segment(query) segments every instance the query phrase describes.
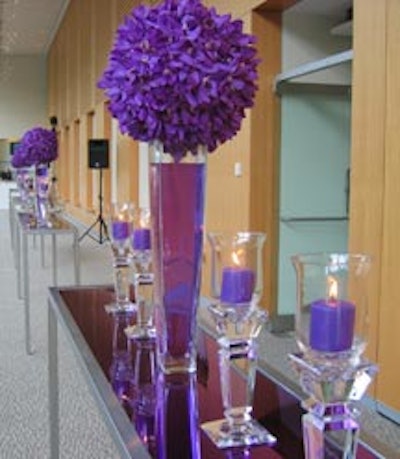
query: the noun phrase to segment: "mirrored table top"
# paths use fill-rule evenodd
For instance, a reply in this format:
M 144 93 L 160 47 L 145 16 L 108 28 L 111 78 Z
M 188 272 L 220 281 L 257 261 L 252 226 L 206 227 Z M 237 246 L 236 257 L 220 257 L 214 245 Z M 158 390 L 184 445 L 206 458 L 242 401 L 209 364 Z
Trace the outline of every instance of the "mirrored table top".
M 109 286 L 50 288 L 50 303 L 57 317 L 72 339 L 94 387 L 103 399 L 100 407 L 108 413 L 103 413 L 118 425 L 121 417 L 133 427 L 126 440 L 121 437 L 119 441 L 129 441 L 130 434 L 132 442 L 139 436 L 152 457 L 220 459 L 225 458 L 282 458 L 295 459 L 304 457 L 301 430 L 301 419 L 302 411 L 299 400 L 292 391 L 274 378 L 269 378 L 265 371 L 257 371 L 254 400 L 254 417 L 278 438 L 275 447 L 259 446 L 244 450 L 218 450 L 199 426 L 203 422 L 223 418 L 217 356 L 218 346 L 208 327 L 199 326 L 198 345 L 199 349 L 197 376 L 185 377 L 156 375 L 154 342 L 130 340 L 128 356 L 123 352 L 124 346 L 118 338 L 120 332 L 134 317 L 128 318 L 106 313 L 104 306 L 114 300 L 114 290 Z M 361 444 L 356 458 L 366 459 L 382 457 L 369 451 Z M 333 444 L 331 457 L 341 457 Z M 241 377 L 238 371 L 237 380 L 238 385 Z

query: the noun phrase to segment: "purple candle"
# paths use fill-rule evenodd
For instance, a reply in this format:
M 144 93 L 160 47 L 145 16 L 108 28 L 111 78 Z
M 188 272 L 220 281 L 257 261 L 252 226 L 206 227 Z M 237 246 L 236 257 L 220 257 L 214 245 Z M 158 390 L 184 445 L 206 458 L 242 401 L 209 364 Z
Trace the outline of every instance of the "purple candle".
M 310 347 L 315 350 L 325 352 L 337 352 L 347 350 L 351 348 L 353 340 L 355 317 L 355 305 L 347 301 L 332 299 L 329 300 L 321 299 L 311 303 L 310 336 Z
M 248 302 L 251 300 L 254 289 L 255 281 L 255 277 L 254 273 L 251 269 L 233 266 L 235 267 L 225 267 L 222 274 L 221 301 L 225 303 L 235 304 Z
M 112 237 L 114 240 L 121 241 L 126 239 L 129 237 L 130 227 L 130 223 L 127 221 L 116 220 L 112 222 Z
M 133 237 L 133 248 L 136 250 L 149 250 L 151 246 L 150 239 L 150 229 L 148 228 L 138 228 L 134 230 Z

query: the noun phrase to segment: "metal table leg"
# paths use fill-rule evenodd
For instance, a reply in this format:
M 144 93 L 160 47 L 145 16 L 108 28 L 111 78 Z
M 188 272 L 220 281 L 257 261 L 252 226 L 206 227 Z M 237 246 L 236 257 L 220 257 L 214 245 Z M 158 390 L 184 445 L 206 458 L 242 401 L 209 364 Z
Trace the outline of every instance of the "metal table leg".
M 16 225 L 16 243 L 15 258 L 15 262 L 17 273 L 17 293 L 18 299 L 22 299 L 23 298 L 22 287 L 21 264 L 21 235 L 19 225 Z
M 80 286 L 80 269 L 79 248 L 79 235 L 77 230 L 75 228 L 73 235 L 73 243 L 74 263 L 74 267 L 75 283 Z
M 48 305 L 48 381 L 49 403 L 49 414 L 50 436 L 50 459 L 59 459 L 59 392 L 58 369 L 58 339 L 57 320 L 49 300 Z
M 53 233 L 52 236 L 52 252 L 53 276 L 53 285 L 56 286 L 57 284 L 57 251 L 56 234 Z
M 24 293 L 25 317 L 25 342 L 26 350 L 27 354 L 33 354 L 34 352 L 31 341 L 30 311 L 30 303 L 29 280 L 29 260 L 27 242 L 27 236 L 25 232 L 23 232 L 22 239 L 22 255 L 23 271 Z

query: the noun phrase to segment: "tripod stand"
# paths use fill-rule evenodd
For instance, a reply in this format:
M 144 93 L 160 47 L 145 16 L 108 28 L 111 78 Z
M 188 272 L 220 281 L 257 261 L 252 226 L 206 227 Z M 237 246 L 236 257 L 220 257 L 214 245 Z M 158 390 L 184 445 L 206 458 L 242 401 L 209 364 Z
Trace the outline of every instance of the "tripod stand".
M 107 225 L 103 217 L 103 202 L 102 185 L 103 181 L 102 178 L 102 174 L 103 168 L 99 168 L 99 193 L 98 197 L 99 201 L 99 213 L 96 219 L 92 225 L 78 238 L 79 243 L 85 236 L 88 236 L 94 240 L 101 244 L 106 240 L 109 240 L 109 237 Z M 91 232 L 96 226 L 99 223 L 99 236 L 98 238 L 92 235 Z

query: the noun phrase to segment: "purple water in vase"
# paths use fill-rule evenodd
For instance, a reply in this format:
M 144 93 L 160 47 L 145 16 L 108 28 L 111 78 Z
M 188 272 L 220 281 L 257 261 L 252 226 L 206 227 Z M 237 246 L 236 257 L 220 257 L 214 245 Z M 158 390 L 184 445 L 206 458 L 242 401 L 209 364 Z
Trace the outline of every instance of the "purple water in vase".
M 159 364 L 165 373 L 192 372 L 196 370 L 194 337 L 196 324 L 196 315 L 199 299 L 203 236 L 204 202 L 206 171 L 205 154 L 203 163 L 200 157 L 193 157 L 196 162 L 187 162 L 151 163 L 150 168 L 151 194 L 151 209 L 154 245 L 153 254 L 155 273 L 155 292 L 156 320 L 159 360 Z
M 37 226 L 42 227 L 46 227 L 48 224 L 48 200 L 49 178 L 49 170 L 47 165 L 43 164 L 35 165 L 35 185 L 36 199 L 35 208 L 36 212 Z

